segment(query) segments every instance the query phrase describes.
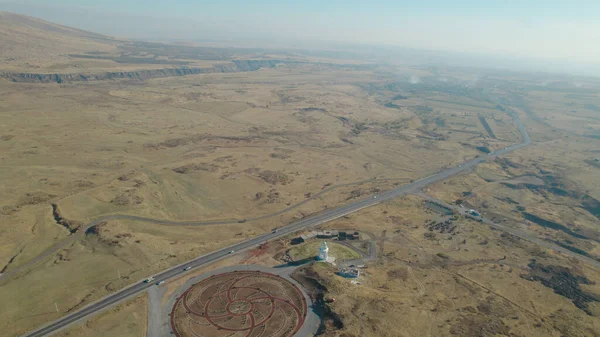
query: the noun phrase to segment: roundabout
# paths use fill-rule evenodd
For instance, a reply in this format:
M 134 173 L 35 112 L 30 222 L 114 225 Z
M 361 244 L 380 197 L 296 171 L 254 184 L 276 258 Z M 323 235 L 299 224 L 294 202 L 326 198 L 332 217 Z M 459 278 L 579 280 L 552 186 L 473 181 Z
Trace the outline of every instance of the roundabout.
M 282 337 L 293 336 L 301 329 L 307 314 L 307 302 L 303 293 L 295 284 L 280 276 L 262 271 L 235 271 L 217 274 L 201 280 L 190 287 L 177 299 L 171 311 L 170 324 L 174 335 L 181 337 L 219 337 L 223 336 L 268 337 Z

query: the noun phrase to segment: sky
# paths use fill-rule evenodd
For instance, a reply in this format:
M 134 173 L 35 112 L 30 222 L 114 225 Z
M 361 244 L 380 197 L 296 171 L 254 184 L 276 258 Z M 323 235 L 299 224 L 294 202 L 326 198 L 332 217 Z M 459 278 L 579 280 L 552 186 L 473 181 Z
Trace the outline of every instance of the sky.
M 26 14 L 63 24 L 115 36 L 144 39 L 206 40 L 249 39 L 281 41 L 313 41 L 394 46 L 457 52 L 492 54 L 514 58 L 540 59 L 556 63 L 574 63 L 600 66 L 600 0 L 422 0 L 418 1 L 388 0 L 359 1 L 355 0 L 261 0 L 234 1 L 176 0 L 163 1 L 149 0 L 0 0 L 0 9 Z

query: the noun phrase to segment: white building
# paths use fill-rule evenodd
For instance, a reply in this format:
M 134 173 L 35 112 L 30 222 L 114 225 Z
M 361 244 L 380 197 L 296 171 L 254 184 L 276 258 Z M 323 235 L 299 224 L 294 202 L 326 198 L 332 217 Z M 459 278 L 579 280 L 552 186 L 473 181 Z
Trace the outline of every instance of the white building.
M 319 252 L 318 259 L 324 261 L 328 261 L 329 256 L 328 255 L 329 248 L 328 247 L 325 241 L 323 241 L 323 242 L 319 248 Z

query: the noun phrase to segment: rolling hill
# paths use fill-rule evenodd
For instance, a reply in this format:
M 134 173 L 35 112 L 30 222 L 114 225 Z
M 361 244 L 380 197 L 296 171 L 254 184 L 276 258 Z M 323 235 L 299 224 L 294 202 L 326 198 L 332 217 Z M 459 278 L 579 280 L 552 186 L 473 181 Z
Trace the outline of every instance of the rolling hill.
M 109 52 L 115 50 L 118 44 L 124 42 L 106 36 L 56 24 L 23 15 L 6 12 L 0 12 L 0 62 L 0 68 L 5 70 L 51 68 L 69 61 L 69 54 L 91 52 Z

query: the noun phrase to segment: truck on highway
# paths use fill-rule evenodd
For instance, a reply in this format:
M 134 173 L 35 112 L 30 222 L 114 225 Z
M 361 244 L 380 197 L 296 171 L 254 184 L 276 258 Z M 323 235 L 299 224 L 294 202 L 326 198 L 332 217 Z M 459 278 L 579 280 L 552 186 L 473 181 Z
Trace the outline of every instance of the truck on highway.
M 149 283 L 153 281 L 154 279 L 154 277 L 150 277 L 144 280 L 145 283 Z
M 182 270 L 187 271 L 191 269 L 191 267 L 189 266 L 187 267 L 186 267 Z

